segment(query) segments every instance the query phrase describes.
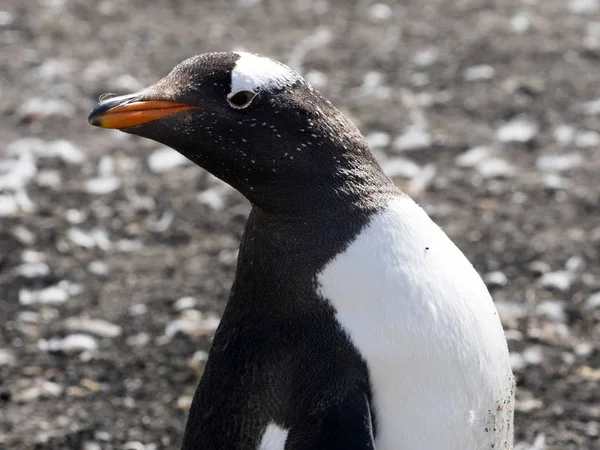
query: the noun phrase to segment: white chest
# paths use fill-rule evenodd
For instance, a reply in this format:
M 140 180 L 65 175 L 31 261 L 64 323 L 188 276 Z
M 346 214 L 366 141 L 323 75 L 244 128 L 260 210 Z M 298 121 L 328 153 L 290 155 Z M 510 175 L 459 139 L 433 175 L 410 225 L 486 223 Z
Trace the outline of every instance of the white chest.
M 370 373 L 378 431 L 376 442 L 378 450 L 423 450 L 427 449 L 454 450 L 511 449 L 514 385 L 505 338 L 494 304 L 480 277 L 461 252 L 419 206 L 407 197 L 398 197 L 376 216 L 345 252 L 328 264 L 319 275 L 320 294 L 335 307 L 337 319 L 367 363 Z

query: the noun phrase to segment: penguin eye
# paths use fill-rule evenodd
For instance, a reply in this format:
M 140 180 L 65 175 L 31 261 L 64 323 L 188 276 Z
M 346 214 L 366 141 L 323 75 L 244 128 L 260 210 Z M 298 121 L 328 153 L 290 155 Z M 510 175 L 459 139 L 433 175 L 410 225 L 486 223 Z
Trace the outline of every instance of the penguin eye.
M 237 108 L 244 108 L 248 106 L 256 95 L 253 91 L 239 91 L 231 96 L 227 99 L 232 107 Z

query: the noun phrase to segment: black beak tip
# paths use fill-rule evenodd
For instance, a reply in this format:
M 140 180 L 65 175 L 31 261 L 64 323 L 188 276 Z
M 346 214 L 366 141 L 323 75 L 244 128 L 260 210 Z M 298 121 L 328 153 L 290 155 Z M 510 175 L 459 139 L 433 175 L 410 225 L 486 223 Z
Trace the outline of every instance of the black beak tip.
M 101 95 L 98 102 L 91 111 L 88 117 L 88 122 L 94 126 L 101 126 L 101 119 L 103 114 L 118 106 L 122 106 L 128 103 L 135 101 L 140 97 L 139 93 L 117 96 L 114 94 L 105 94 Z

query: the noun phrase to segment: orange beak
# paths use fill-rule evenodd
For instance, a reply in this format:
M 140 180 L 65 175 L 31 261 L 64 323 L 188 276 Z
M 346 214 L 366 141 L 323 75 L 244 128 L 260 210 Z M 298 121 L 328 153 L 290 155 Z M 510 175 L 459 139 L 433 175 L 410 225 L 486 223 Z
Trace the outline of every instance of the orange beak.
M 141 96 L 138 94 L 129 95 L 109 98 L 101 101 L 94 108 L 91 112 L 88 119 L 90 124 L 104 128 L 121 129 L 133 127 L 144 124 L 178 113 L 201 107 L 191 106 L 181 103 L 163 100 L 150 100 L 136 101 Z

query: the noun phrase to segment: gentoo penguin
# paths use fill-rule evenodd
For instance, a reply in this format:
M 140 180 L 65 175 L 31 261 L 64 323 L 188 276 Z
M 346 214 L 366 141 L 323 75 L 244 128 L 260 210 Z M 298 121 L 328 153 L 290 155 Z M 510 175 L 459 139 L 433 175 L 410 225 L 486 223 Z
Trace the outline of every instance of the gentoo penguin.
M 505 337 L 495 306 L 482 280 L 467 259 L 425 212 L 385 176 L 357 128 L 298 74 L 279 62 L 251 53 L 211 53 L 189 58 L 156 84 L 136 94 L 103 99 L 91 112 L 89 122 L 99 127 L 115 128 L 166 144 L 237 189 L 252 205 L 241 243 L 233 288 L 190 410 L 181 448 L 186 450 L 241 449 L 264 450 L 332 449 L 347 450 L 504 450 L 512 448 L 514 384 Z

